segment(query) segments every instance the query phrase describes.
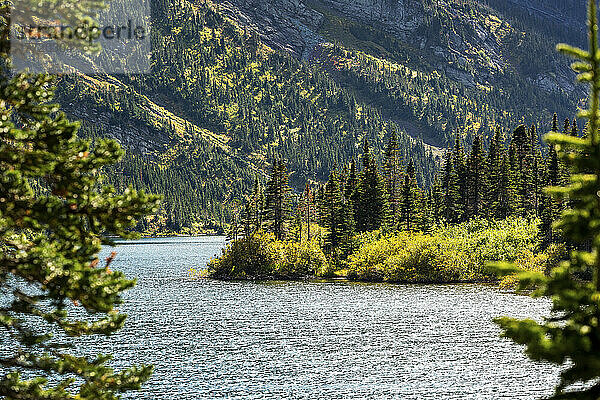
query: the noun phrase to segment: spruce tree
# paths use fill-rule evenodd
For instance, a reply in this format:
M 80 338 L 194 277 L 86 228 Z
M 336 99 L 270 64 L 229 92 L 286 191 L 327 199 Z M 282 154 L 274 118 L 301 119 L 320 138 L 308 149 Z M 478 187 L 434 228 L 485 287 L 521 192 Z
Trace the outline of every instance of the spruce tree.
M 393 130 L 385 153 L 384 163 L 384 176 L 386 187 L 386 192 L 389 211 L 389 221 L 387 221 L 387 225 L 393 229 L 397 224 L 400 212 L 400 188 L 402 184 L 401 178 L 399 152 L 398 143 L 396 134 Z
M 97 140 L 92 150 L 89 142 L 77 138 L 79 123 L 70 122 L 52 101 L 56 79 L 49 75 L 7 72 L 11 64 L 7 36 L 11 6 L 5 2 L 0 8 L 0 293 L 0 341 L 15 344 L 0 356 L 0 365 L 6 374 L 0 377 L 0 397 L 8 399 L 99 399 L 112 400 L 129 391 L 136 390 L 150 377 L 151 366 L 123 368 L 116 372 L 107 365 L 111 357 L 107 355 L 84 357 L 73 354 L 65 344 L 72 338 L 84 335 L 96 335 L 98 341 L 123 327 L 126 317 L 117 311 L 123 292 L 136 284 L 120 272 L 109 269 L 116 253 L 111 254 L 103 265 L 97 257 L 102 245 L 112 243 L 108 236 L 135 237 L 130 231 L 144 214 L 158 211 L 158 198 L 127 188 L 119 196 L 111 186 L 101 186 L 100 170 L 117 162 L 125 155 L 117 142 L 109 140 Z M 102 7 L 102 2 L 81 3 L 73 0 L 63 0 L 59 7 L 61 16 L 75 26 L 95 13 L 87 7 Z M 39 7 L 38 1 L 20 0 L 20 10 Z M 73 39 L 68 45 L 83 48 L 88 41 Z M 82 312 L 73 312 L 73 306 Z
M 579 135 L 578 127 L 577 123 L 577 119 L 574 119 L 572 123 L 571 134 L 571 136 L 576 137 L 580 136 Z
M 461 195 L 461 187 L 459 174 L 455 167 L 453 154 L 451 151 L 447 151 L 445 156 L 444 173 L 442 184 L 443 192 L 443 213 L 446 221 L 452 223 L 457 223 L 461 221 L 463 216 L 463 207 Z
M 518 147 L 514 141 L 510 143 L 508 151 L 508 173 L 507 190 L 508 198 L 507 203 L 508 211 L 508 215 L 523 215 L 524 211 L 523 204 L 522 182 L 521 165 L 518 153 Z
M 311 187 L 309 181 L 305 185 L 305 189 L 303 194 L 304 198 L 304 220 L 307 227 L 307 241 L 311 241 L 311 231 L 312 215 L 314 211 L 314 207 L 312 199 L 312 194 Z
M 255 231 L 255 227 L 253 218 L 254 214 L 251 203 L 251 199 L 248 199 L 245 204 L 242 213 L 241 220 L 243 236 L 248 237 L 252 235 Z
M 273 163 L 270 179 L 266 186 L 265 194 L 264 221 L 270 232 L 272 232 L 278 240 L 284 240 L 287 229 L 287 224 L 291 215 L 291 189 L 289 186 L 289 176 L 284 162 L 280 159 L 276 159 Z
M 130 368 L 116 372 L 106 365 L 111 357 L 102 355 L 89 358 L 72 355 L 61 343 L 65 338 L 86 335 L 109 335 L 122 328 L 126 316 L 117 312 L 116 307 L 122 303 L 122 292 L 134 286 L 135 281 L 126 279 L 121 272 L 110 270 L 111 256 L 103 267 L 97 257 L 102 245 L 109 243 L 108 235 L 132 237 L 130 230 L 145 213 L 158 211 L 158 198 L 128 188 L 122 195 L 115 195 L 113 187 L 101 186 L 99 179 L 101 169 L 120 160 L 125 153 L 115 141 L 99 139 L 91 150 L 90 143 L 77 138 L 79 123 L 69 122 L 52 101 L 54 80 L 51 76 L 23 74 L 12 77 L 2 74 L 0 84 L 1 99 L 0 104 L 0 294 L 5 299 L 0 307 L 0 338 L 16 342 L 12 352 L 1 355 L 0 364 L 8 373 L 0 379 L 0 397 L 11 399 L 117 399 L 120 393 L 136 389 L 149 378 L 152 367 Z M 81 309 L 86 316 L 78 318 L 68 311 L 69 304 Z M 40 189 L 37 193 L 31 188 L 35 185 Z M 57 379 L 50 382 L 47 375 Z
M 545 193 L 543 201 L 542 219 L 540 227 L 541 233 L 543 240 L 542 244 L 546 247 L 557 240 L 557 234 L 554 230 L 553 226 L 553 222 L 557 219 L 562 208 L 562 199 L 553 199 Z M 558 186 L 562 184 L 560 163 L 557 151 L 554 146 L 550 146 L 546 164 L 546 186 Z M 553 118 L 551 133 L 558 133 L 557 118 L 556 113 Z
M 463 222 L 467 216 L 467 178 L 467 171 L 466 158 L 460 137 L 457 133 L 453 154 L 453 164 L 457 179 L 458 179 L 459 195 L 459 199 L 456 210 L 460 213 L 457 216 L 457 222 Z
M 358 208 L 360 204 L 360 196 L 358 176 L 356 169 L 356 163 L 354 159 L 351 160 L 348 176 L 345 183 L 344 193 L 345 199 L 349 202 L 352 212 L 352 216 L 355 222 L 359 213 Z
M 486 193 L 485 180 L 487 173 L 487 169 L 482 140 L 478 134 L 473 141 L 471 152 L 468 159 L 467 166 L 467 210 L 468 218 L 481 217 L 484 211 L 483 208 L 484 194 Z
M 501 180 L 501 189 L 500 194 L 499 207 L 498 212 L 501 218 L 507 218 L 510 214 L 512 210 L 512 206 L 511 205 L 513 197 L 513 185 L 511 179 L 511 171 L 509 157 L 505 151 L 502 158 L 501 171 L 502 171 Z
M 494 135 L 491 140 L 488 150 L 486 162 L 488 168 L 486 176 L 486 180 L 485 203 L 488 217 L 497 219 L 502 218 L 501 207 L 502 207 L 504 186 L 503 177 L 503 171 L 504 147 L 500 128 L 497 128 Z
M 260 182 L 258 176 L 255 176 L 255 179 L 250 200 L 250 211 L 252 216 L 251 223 L 251 233 L 262 230 L 263 226 L 263 221 L 265 200 L 265 196 L 263 187 Z
M 443 209 L 444 211 L 444 191 L 442 183 L 439 176 L 436 176 L 433 183 L 430 191 L 431 195 L 431 199 L 429 203 L 430 206 L 431 224 L 439 224 L 443 222 L 444 218 Z
M 326 252 L 333 255 L 335 259 L 345 258 L 350 252 L 351 241 L 354 234 L 354 223 L 351 210 L 350 205 L 344 198 L 342 186 L 339 175 L 335 170 L 330 175 L 329 179 L 325 186 L 324 199 L 324 206 L 323 225 L 327 230 L 324 242 Z
M 401 219 L 401 223 L 403 224 L 403 228 L 408 231 L 415 230 L 419 228 L 418 224 L 422 216 L 419 208 L 420 196 L 420 192 L 416 181 L 414 165 L 411 159 L 408 165 L 404 177 L 404 182 L 402 186 Z
M 385 188 L 383 180 L 378 170 L 377 164 L 371 152 L 368 142 L 365 141 L 362 161 L 363 163 L 363 170 L 361 171 L 358 189 L 359 192 L 356 210 L 356 226 L 358 231 L 362 232 L 373 231 L 380 228 L 384 219 L 386 210 Z
M 431 228 L 434 223 L 435 213 L 433 208 L 435 204 L 434 196 L 432 188 L 431 188 L 425 192 L 421 192 L 421 200 L 418 206 L 420 216 L 418 225 L 418 229 L 424 232 Z
M 232 241 L 237 241 L 242 227 L 241 222 L 240 224 L 241 219 L 238 211 L 237 210 L 232 213 L 231 221 L 227 228 L 226 239 Z
M 548 164 L 547 168 L 548 174 L 548 186 L 557 186 L 561 183 L 560 172 L 560 163 L 558 158 L 558 154 L 556 150 L 553 146 L 550 146 L 548 157 Z M 558 133 L 557 116 L 558 115 L 554 114 L 552 126 L 552 132 Z
M 545 168 L 537 131 L 533 124 L 530 131 L 531 147 L 531 187 L 532 193 L 531 204 L 534 210 L 534 215 L 538 218 L 542 212 L 542 199 L 544 195 L 543 190 L 544 186 Z
M 552 315 L 541 322 L 500 318 L 496 320 L 503 330 L 503 335 L 526 347 L 529 357 L 537 361 L 547 361 L 561 366 L 561 379 L 551 399 L 600 399 L 600 204 L 597 197 L 600 192 L 600 109 L 599 105 L 600 87 L 600 50 L 598 44 L 598 34 L 596 0 L 589 0 L 589 52 L 565 45 L 558 45 L 559 50 L 577 59 L 572 68 L 579 73 L 578 80 L 590 84 L 589 109 L 579 114 L 589 121 L 588 137 L 582 139 L 553 131 L 545 138 L 562 159 L 568 163 L 574 173 L 570 179 L 570 185 L 566 187 L 551 187 L 548 192 L 555 198 L 567 197 L 575 200 L 574 208 L 563 212 L 557 226 L 568 240 L 578 244 L 591 243 L 591 251 L 572 251 L 570 259 L 551 271 L 550 276 L 535 272 L 519 272 L 521 288 L 537 285 L 536 295 L 553 299 Z M 514 266 L 504 264 L 495 266 L 504 273 L 516 271 Z M 581 280 L 581 272 L 591 272 L 591 281 Z

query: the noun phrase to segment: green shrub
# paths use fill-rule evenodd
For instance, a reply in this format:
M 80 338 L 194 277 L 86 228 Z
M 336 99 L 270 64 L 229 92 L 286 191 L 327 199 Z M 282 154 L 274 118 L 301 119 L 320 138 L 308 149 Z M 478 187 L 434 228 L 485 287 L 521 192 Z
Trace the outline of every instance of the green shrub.
M 293 241 L 279 241 L 271 234 L 262 234 L 257 234 L 231 242 L 223 251 L 221 256 L 209 262 L 208 271 L 208 276 L 217 279 L 297 279 L 331 274 L 330 265 L 317 240 L 305 241 L 301 243 Z
M 562 244 L 553 244 L 541 253 L 536 253 L 529 251 L 523 252 L 516 258 L 515 263 L 520 270 L 541 273 L 548 275 L 552 269 L 558 266 L 560 262 L 567 254 L 566 247 Z M 514 273 L 501 278 L 500 287 L 506 289 L 516 289 L 519 282 L 518 273 Z
M 314 276 L 319 276 L 328 270 L 328 262 L 325 255 L 316 241 L 313 240 L 309 242 L 273 241 L 268 245 L 275 259 L 274 276 L 282 278 L 300 278 Z
M 493 259 L 513 261 L 522 254 L 536 252 L 538 231 L 537 222 L 523 219 L 509 219 L 504 221 L 474 221 L 450 227 L 438 228 L 429 234 L 402 232 L 390 236 L 372 235 L 374 240 L 370 242 L 363 242 L 358 251 L 350 256 L 348 277 L 355 280 L 397 282 L 450 282 L 490 280 L 494 278 L 485 270 L 485 261 Z M 358 240 L 368 239 L 367 235 Z
M 275 259 L 267 244 L 274 240 L 273 235 L 268 234 L 257 234 L 231 242 L 222 252 L 221 256 L 210 261 L 208 265 L 208 275 L 213 278 L 222 279 L 238 279 L 259 278 L 266 277 L 272 274 L 275 267 Z

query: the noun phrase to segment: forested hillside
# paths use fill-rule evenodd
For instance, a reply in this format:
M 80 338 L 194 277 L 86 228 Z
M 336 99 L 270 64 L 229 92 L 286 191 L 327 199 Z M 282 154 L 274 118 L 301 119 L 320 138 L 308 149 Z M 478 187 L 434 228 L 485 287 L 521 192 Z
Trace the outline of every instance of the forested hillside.
M 106 170 L 108 181 L 122 189 L 127 183 L 166 196 L 160 215 L 142 222 L 140 229 L 220 231 L 239 207 L 238 201 L 258 176 L 261 182 L 276 156 L 288 160 L 291 186 L 300 193 L 306 180 L 325 181 L 331 171 L 357 157 L 366 138 L 378 155 L 393 133 L 398 137 L 400 158 L 413 160 L 417 182 L 427 188 L 442 160 L 442 149 L 453 143 L 456 133 L 470 143 L 477 134 L 487 143 L 498 125 L 509 131 L 521 123 L 534 124 L 544 133 L 552 114 L 573 115 L 580 98 L 564 61 L 553 55 L 553 34 L 543 29 L 547 21 L 543 9 L 532 27 L 521 26 L 522 16 L 537 10 L 527 3 L 509 7 L 507 2 L 439 1 L 404 1 L 391 8 L 370 0 L 359 2 L 369 11 L 352 20 L 353 5 L 345 1 L 223 1 L 157 0 L 153 2 L 153 48 L 151 75 L 76 77 L 63 78 L 58 97 L 70 116 L 85 119 L 82 135 L 92 138 L 107 136 L 116 137 L 130 152 L 116 170 Z M 578 37 L 581 29 L 569 25 L 570 17 L 555 23 L 571 37 Z

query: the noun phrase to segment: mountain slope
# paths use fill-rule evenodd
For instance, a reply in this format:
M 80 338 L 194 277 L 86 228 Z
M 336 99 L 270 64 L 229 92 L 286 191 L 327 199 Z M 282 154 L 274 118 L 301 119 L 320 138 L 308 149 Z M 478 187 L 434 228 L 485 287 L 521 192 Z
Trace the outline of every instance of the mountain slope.
M 317 37 L 353 52 L 352 62 L 360 65 L 354 75 L 362 75 L 373 81 L 372 69 L 364 69 L 364 58 L 375 58 L 410 70 L 426 79 L 402 84 L 404 95 L 396 96 L 383 106 L 389 112 L 412 108 L 410 112 L 387 115 L 409 128 L 408 133 L 414 136 L 422 135 L 429 143 L 444 146 L 450 143 L 458 130 L 469 140 L 476 132 L 488 137 L 497 125 L 508 126 L 524 118 L 531 123 L 547 122 L 554 111 L 565 116 L 573 115 L 584 94 L 573 82 L 574 75 L 569 68 L 569 61 L 554 51 L 557 40 L 580 43 L 583 39 L 585 7 L 577 2 L 509 0 L 479 1 L 445 0 L 434 1 L 409 0 L 261 0 L 260 17 L 253 19 L 258 9 L 250 6 L 257 3 L 250 0 L 227 0 L 245 12 L 244 19 L 252 21 L 248 26 L 258 32 L 267 32 L 277 27 L 260 23 L 272 19 L 264 15 L 273 9 L 285 19 L 285 11 L 298 9 L 300 3 L 317 13 L 312 18 L 322 22 L 318 28 L 302 25 L 305 37 Z M 379 73 L 379 84 L 364 87 L 364 79 L 348 79 L 347 73 L 340 74 L 331 66 L 330 51 L 324 52 L 322 44 L 310 46 L 311 41 L 305 40 L 301 52 L 309 59 L 326 68 L 338 82 L 357 91 L 364 101 L 370 102 L 380 98 L 383 88 L 396 85 L 399 77 L 392 77 L 391 82 Z M 434 97 L 455 103 L 447 106 L 429 107 L 429 95 L 421 101 L 405 101 L 407 96 L 420 97 L 419 91 L 431 91 L 431 81 L 441 81 L 434 89 Z M 273 43 L 277 47 L 286 48 L 295 46 L 294 41 Z M 479 124 L 470 124 L 469 114 L 478 114 Z M 456 104 L 456 97 L 466 97 L 465 104 Z M 444 127 L 426 120 L 445 120 Z M 486 111 L 488 105 L 495 110 Z
M 64 80 L 59 97 L 72 116 L 85 118 L 84 134 L 93 137 L 109 135 L 118 138 L 130 151 L 130 157 L 115 171 L 109 171 L 109 179 L 120 187 L 129 181 L 140 187 L 166 195 L 163 223 L 177 230 L 208 221 L 211 228 L 226 222 L 237 199 L 253 180 L 254 174 L 263 177 L 275 156 L 287 159 L 292 182 L 299 190 L 306 179 L 324 180 L 335 166 L 342 166 L 358 156 L 364 140 L 369 140 L 375 148 L 381 149 L 392 131 L 398 133 L 404 158 L 414 158 L 420 182 L 429 183 L 436 161 L 423 144 L 404 134 L 396 123 L 385 120 L 377 109 L 358 101 L 350 90 L 343 89 L 325 74 L 284 53 L 275 52 L 256 37 L 224 18 L 215 6 L 209 3 L 195 4 L 183 0 L 155 2 L 155 29 L 152 74 L 137 76 L 78 78 Z
M 429 184 L 443 148 L 458 134 L 468 141 L 477 133 L 486 138 L 499 126 L 507 131 L 520 122 L 535 124 L 544 132 L 553 112 L 572 118 L 582 94 L 573 84 L 567 61 L 554 53 L 555 33 L 546 33 L 551 3 L 494 1 L 422 0 L 228 0 L 221 2 L 178 0 L 155 0 L 152 7 L 154 23 L 152 73 L 147 75 L 64 78 L 60 90 L 60 101 L 72 116 L 86 120 L 82 135 L 116 137 L 130 152 L 119 167 L 107 172 L 108 179 L 120 188 L 129 183 L 167 196 L 161 215 L 141 226 L 215 231 L 224 226 L 256 175 L 263 179 L 274 157 L 287 158 L 293 184 L 299 191 L 306 179 L 325 180 L 331 170 L 360 156 L 361 143 L 366 139 L 380 150 L 393 130 L 400 136 L 402 158 L 415 160 L 419 182 Z M 570 38 L 579 41 L 576 6 L 562 19 L 553 23 Z M 523 24 L 528 17 L 535 23 L 530 27 Z

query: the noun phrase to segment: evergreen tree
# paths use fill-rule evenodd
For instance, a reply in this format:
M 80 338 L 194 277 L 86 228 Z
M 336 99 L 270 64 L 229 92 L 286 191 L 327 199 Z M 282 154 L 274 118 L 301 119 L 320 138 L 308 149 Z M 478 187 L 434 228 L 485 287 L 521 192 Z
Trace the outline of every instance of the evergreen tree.
M 447 222 L 456 223 L 463 221 L 465 213 L 465 199 L 464 190 L 466 186 L 463 180 L 465 176 L 464 171 L 465 164 L 464 161 L 464 156 L 460 142 L 457 136 L 453 150 L 446 152 L 444 168 L 444 177 L 442 182 L 444 193 L 444 215 Z
M 525 210 L 523 206 L 523 199 L 522 184 L 523 180 L 521 172 L 521 165 L 518 152 L 518 148 L 515 142 L 511 142 L 508 151 L 508 176 L 507 187 L 508 199 L 507 203 L 508 211 L 508 215 L 517 215 L 521 216 L 524 214 Z
M 443 209 L 444 211 L 444 191 L 442 183 L 439 177 L 440 176 L 436 176 L 433 183 L 430 193 L 431 194 L 429 203 L 431 220 L 429 225 L 442 222 L 444 218 Z
M 344 198 L 342 187 L 338 173 L 333 171 L 325 187 L 324 200 L 324 206 L 323 225 L 328 230 L 324 239 L 325 251 L 333 255 L 336 260 L 340 257 L 345 258 L 349 253 L 351 249 L 351 243 L 354 232 L 354 223 L 350 204 Z
M 499 206 L 498 213 L 501 218 L 507 218 L 512 211 L 512 205 L 514 196 L 513 185 L 511 179 L 511 168 L 509 159 L 509 155 L 505 152 L 502 159 L 502 164 L 501 169 L 502 173 L 501 178 L 501 185 Z
M 484 194 L 486 193 L 485 180 L 487 173 L 483 144 L 478 134 L 474 140 L 467 164 L 468 165 L 467 184 L 467 214 L 468 218 L 478 217 L 482 216 L 484 211 L 483 207 L 484 199 Z
M 444 174 L 442 183 L 443 197 L 443 213 L 445 220 L 452 223 L 456 223 L 460 221 L 462 217 L 462 211 L 460 193 L 460 179 L 455 169 L 451 150 L 445 153 Z
M 569 261 L 564 262 L 552 271 L 549 277 L 537 272 L 519 272 L 522 288 L 534 285 L 539 287 L 535 294 L 553 299 L 552 316 L 539 323 L 532 320 L 522 321 L 504 317 L 496 320 L 503 330 L 503 335 L 527 346 L 527 354 L 535 361 L 548 361 L 561 366 L 561 380 L 552 399 L 600 399 L 600 266 L 600 205 L 597 200 L 600 189 L 600 109 L 599 105 L 600 87 L 600 50 L 598 44 L 598 34 L 596 0 L 589 0 L 589 26 L 590 50 L 586 51 L 559 44 L 559 50 L 579 60 L 573 67 L 579 73 L 578 80 L 590 83 L 589 109 L 580 114 L 589 120 L 588 138 L 581 139 L 568 135 L 552 132 L 545 138 L 552 146 L 556 146 L 561 157 L 570 164 L 574 174 L 571 178 L 571 185 L 565 188 L 553 187 L 549 191 L 554 198 L 567 196 L 577 200 L 573 209 L 563 213 L 558 225 L 565 237 L 581 245 L 591 240 L 591 251 L 573 251 Z M 514 266 L 498 264 L 497 269 L 506 273 L 515 271 Z M 580 274 L 586 271 L 592 272 L 592 282 L 582 280 Z
M 531 146 L 531 188 L 532 192 L 531 196 L 531 204 L 534 210 L 534 214 L 537 218 L 541 215 L 543 207 L 543 203 L 542 199 L 544 195 L 543 190 L 545 185 L 544 181 L 545 177 L 545 168 L 539 140 L 535 126 L 532 125 L 530 132 Z
M 399 152 L 398 143 L 396 134 L 393 130 L 385 153 L 384 175 L 387 199 L 389 210 L 389 221 L 387 221 L 387 225 L 392 228 L 396 227 L 400 213 L 400 188 L 402 184 L 401 178 Z
M 384 181 L 379 173 L 378 168 L 367 141 L 365 141 L 362 161 L 363 163 L 363 170 L 361 171 L 358 189 L 359 192 L 356 213 L 356 226 L 358 231 L 362 232 L 373 231 L 380 228 L 384 219 L 386 210 L 385 191 Z
M 238 235 L 239 235 L 242 228 L 242 226 L 240 223 L 240 218 L 239 214 L 236 210 L 232 216 L 231 222 L 228 227 L 227 232 L 226 239 L 232 241 L 237 241 L 238 239 Z
M 117 373 L 106 364 L 111 357 L 103 355 L 84 357 L 71 354 L 64 344 L 69 338 L 85 335 L 109 336 L 123 327 L 126 316 L 118 313 L 116 307 L 122 303 L 122 293 L 135 285 L 135 281 L 126 279 L 123 273 L 109 270 L 114 253 L 102 267 L 98 259 L 101 244 L 111 243 L 107 236 L 133 237 L 130 230 L 144 214 L 158 211 L 158 198 L 128 188 L 120 195 L 115 195 L 113 187 L 101 186 L 98 173 L 101 168 L 117 163 L 125 153 L 114 140 L 97 140 L 92 151 L 89 142 L 77 138 L 79 123 L 69 122 L 55 104 L 48 103 L 53 97 L 54 78 L 44 75 L 17 74 L 11 77 L 3 69 L 0 73 L 0 163 L 0 289 L 2 300 L 0 307 L 0 338 L 12 338 L 18 345 L 0 355 L 0 365 L 6 374 L 0 377 L 0 397 L 8 399 L 118 399 L 122 393 L 139 388 L 150 376 L 153 367 L 146 366 L 120 369 Z M 81 313 L 67 313 L 67 304 L 72 304 L 81 309 Z M 34 194 L 33 186 L 41 189 Z
M 420 198 L 420 192 L 415 177 L 415 171 L 413 162 L 411 160 L 408 165 L 404 177 L 404 182 L 402 188 L 401 219 L 402 224 L 407 231 L 416 230 L 421 217 L 419 206 Z
M 540 233 L 543 239 L 543 245 L 546 246 L 557 240 L 557 235 L 553 228 L 553 221 L 557 219 L 562 208 L 562 199 L 553 199 L 546 195 L 543 201 L 544 208 L 542 212 L 542 219 L 540 227 L 541 232 Z M 550 144 L 546 169 L 547 171 L 546 186 L 558 186 L 562 183 L 560 162 L 558 156 L 555 146 L 551 145 Z M 557 118 L 556 113 L 553 118 L 551 133 L 558 133 Z
M 418 210 L 420 210 L 419 226 L 418 227 L 419 230 L 425 232 L 433 225 L 434 221 L 434 212 L 433 208 L 435 204 L 433 190 L 431 189 L 425 193 L 421 192 L 421 200 L 418 206 Z
M 465 153 L 459 136 L 457 133 L 453 154 L 453 164 L 458 179 L 459 195 L 459 203 L 457 208 L 460 212 L 457 222 L 463 222 L 467 216 L 467 169 Z
M 356 164 L 354 159 L 352 159 L 349 170 L 347 179 L 345 183 L 344 194 L 345 198 L 349 203 L 352 210 L 352 215 L 355 222 L 359 213 L 358 208 L 360 204 L 360 192 L 358 187 L 359 185 L 358 177 L 356 169 Z
M 502 218 L 501 208 L 505 199 L 503 192 L 505 189 L 503 179 L 503 170 L 504 148 L 500 129 L 498 127 L 490 142 L 488 150 L 486 163 L 488 167 L 486 178 L 486 184 L 485 201 L 488 217 L 498 219 Z
M 251 228 L 252 233 L 262 230 L 263 226 L 263 221 L 265 201 L 265 197 L 264 190 L 259 180 L 258 176 L 256 176 L 255 179 L 249 206 L 252 215 Z
M 577 123 L 577 119 L 574 119 L 572 123 L 571 134 L 571 136 L 576 137 L 580 136 L 579 135 L 578 127 Z
M 287 229 L 287 223 L 290 218 L 291 208 L 291 189 L 289 186 L 289 178 L 285 164 L 282 160 L 276 159 L 273 163 L 270 179 L 266 185 L 265 196 L 264 220 L 270 232 L 272 232 L 278 240 L 283 240 Z
M 101 169 L 117 163 L 125 155 L 117 142 L 97 139 L 92 150 L 89 142 L 76 138 L 80 125 L 69 121 L 52 102 L 56 78 L 43 74 L 11 73 L 10 46 L 8 39 L 11 17 L 36 18 L 35 13 L 11 13 L 12 3 L 3 2 L 0 11 L 0 296 L 0 340 L 9 340 L 16 345 L 0 354 L 0 398 L 29 400 L 48 399 L 115 400 L 128 391 L 137 390 L 151 376 L 152 366 L 122 368 L 116 372 L 107 365 L 111 356 L 97 355 L 88 357 L 72 354 L 66 345 L 73 336 L 94 335 L 99 340 L 120 330 L 127 318 L 115 308 L 123 303 L 122 294 L 136 284 L 120 272 L 109 269 L 117 253 L 110 254 L 103 266 L 97 257 L 102 245 L 111 243 L 109 236 L 134 237 L 130 231 L 145 214 L 158 211 L 159 199 L 128 187 L 119 196 L 111 186 L 102 186 L 98 176 Z M 63 0 L 58 8 L 63 19 L 78 27 L 83 20 L 89 21 L 103 5 L 102 1 L 82 3 L 74 0 Z M 83 31 L 79 38 L 56 43 L 85 50 L 97 49 Z M 45 11 L 37 1 L 20 0 L 17 9 Z M 71 304 L 82 312 L 66 313 Z
M 311 231 L 310 231 L 312 220 L 312 215 L 314 211 L 314 204 L 313 206 L 311 187 L 308 181 L 305 185 L 304 196 L 304 207 L 305 205 L 304 214 L 305 222 L 307 226 L 307 241 L 311 241 Z
M 560 168 L 558 156 L 557 152 L 554 146 L 550 146 L 549 150 L 548 159 L 548 165 L 547 169 L 548 173 L 548 186 L 557 186 L 561 183 L 560 174 Z M 557 116 L 558 115 L 554 114 L 552 126 L 552 132 L 558 133 Z
M 569 118 L 567 118 L 564 120 L 563 127 L 563 134 L 567 135 L 571 134 L 572 129 L 571 127 L 571 123 Z
M 539 230 L 539 238 L 542 248 L 544 249 L 548 248 L 551 244 L 556 242 L 556 238 L 555 233 L 553 227 L 553 223 L 555 219 L 555 214 L 552 199 L 547 195 L 543 195 L 541 199 L 542 202 L 541 207 L 542 211 L 541 212 Z
M 244 206 L 241 219 L 242 228 L 244 237 L 247 237 L 251 235 L 255 232 L 254 213 L 252 208 L 252 204 L 250 199 L 248 199 Z

